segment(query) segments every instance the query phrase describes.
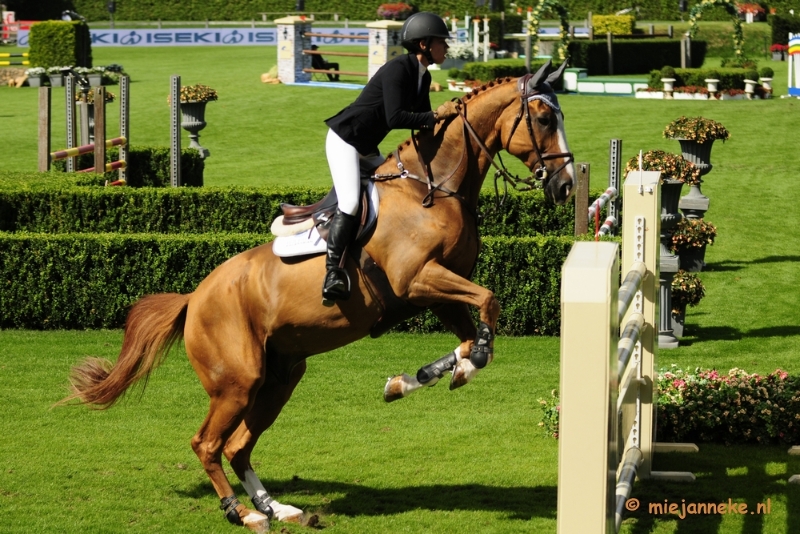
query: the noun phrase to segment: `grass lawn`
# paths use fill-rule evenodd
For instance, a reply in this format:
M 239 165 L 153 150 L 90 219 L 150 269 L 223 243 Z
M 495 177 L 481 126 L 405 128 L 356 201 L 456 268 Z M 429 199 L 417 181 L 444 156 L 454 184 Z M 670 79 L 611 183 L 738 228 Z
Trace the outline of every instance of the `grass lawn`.
M 417 337 L 392 334 L 311 359 L 310 370 L 287 409 L 256 450 L 256 468 L 269 487 L 285 501 L 320 512 L 329 532 L 452 532 L 466 528 L 475 532 L 555 532 L 557 443 L 540 434 L 538 401 L 558 384 L 558 340 L 553 338 L 498 339 L 497 360 L 468 387 L 450 393 L 445 384 L 386 406 L 380 396 L 386 376 L 411 371 L 453 349 L 454 338 L 443 335 Z M 224 522 L 209 483 L 188 444 L 207 407 L 207 400 L 184 356 L 176 352 L 157 373 L 145 394 L 105 413 L 48 408 L 62 393 L 69 366 L 88 354 L 116 358 L 121 333 L 0 331 L 0 459 L 0 531 L 235 531 Z M 712 202 L 706 219 L 718 227 L 719 238 L 706 254 L 707 268 L 701 275 L 708 296 L 687 314 L 686 334 L 679 349 L 659 352 L 658 364 L 767 373 L 778 367 L 800 374 L 800 313 L 798 306 L 800 191 L 796 186 L 800 155 L 794 135 L 800 103 L 795 99 L 720 102 L 639 100 L 620 97 L 560 95 L 566 117 L 568 138 L 577 160 L 592 164 L 592 186 L 606 185 L 609 138 L 622 138 L 625 159 L 650 148 L 678 152 L 678 143 L 660 137 L 665 124 L 681 115 L 702 115 L 722 122 L 733 134 L 727 143 L 716 142 L 712 154 L 713 169 L 702 188 Z M 226 49 L 190 47 L 146 50 L 95 48 L 95 64 L 122 63 L 131 75 L 131 143 L 168 145 L 168 76 L 181 73 L 184 84 L 205 83 L 220 91 L 220 100 L 209 105 L 201 143 L 212 151 L 205 170 L 207 186 L 280 184 L 321 185 L 330 183 L 324 152 L 325 119 L 357 97 L 351 90 L 263 85 L 258 77 L 276 63 L 275 47 Z M 787 533 L 800 531 L 800 493 L 784 482 L 800 465 L 786 455 L 785 447 L 727 447 L 702 445 L 699 456 L 657 456 L 656 470 L 692 470 L 699 476 L 696 485 L 640 483 L 633 492 L 644 502 L 738 501 L 754 507 L 770 498 L 771 514 L 673 518 L 634 513 L 622 525 L 627 533 Z M 0 170 L 36 170 L 36 90 L 0 87 L 0 143 L 7 148 L 0 159 Z M 761 60 L 775 69 L 775 93 L 786 94 L 786 63 Z M 386 153 L 408 135 L 396 131 L 381 146 Z M 63 124 L 53 121 L 54 149 L 63 141 Z M 434 105 L 458 95 L 447 91 L 431 95 Z M 350 69 L 363 68 L 362 60 L 339 58 Z M 59 88 L 54 93 L 54 109 L 63 109 Z M 113 132 L 116 109 L 111 105 L 109 133 Z

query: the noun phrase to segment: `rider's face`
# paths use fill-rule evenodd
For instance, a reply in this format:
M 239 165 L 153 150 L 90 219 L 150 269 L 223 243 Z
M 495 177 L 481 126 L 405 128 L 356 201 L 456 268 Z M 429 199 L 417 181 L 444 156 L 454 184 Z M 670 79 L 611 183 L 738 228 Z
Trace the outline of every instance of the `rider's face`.
M 430 52 L 433 59 L 434 63 L 439 64 L 444 63 L 446 53 L 449 48 L 449 46 L 445 39 L 437 37 L 432 40 L 430 47 Z

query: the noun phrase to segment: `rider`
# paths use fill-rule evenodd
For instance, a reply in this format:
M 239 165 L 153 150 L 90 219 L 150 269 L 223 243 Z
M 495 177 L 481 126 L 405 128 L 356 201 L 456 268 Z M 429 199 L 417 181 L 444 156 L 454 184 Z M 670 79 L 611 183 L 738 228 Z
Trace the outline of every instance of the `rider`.
M 427 12 L 419 12 L 406 19 L 401 31 L 402 45 L 410 52 L 388 62 L 373 76 L 355 101 L 336 115 L 325 121 L 329 129 L 326 142 L 326 152 L 338 201 L 338 208 L 331 223 L 327 243 L 326 274 L 323 287 L 323 305 L 332 306 L 335 300 L 348 300 L 350 293 L 350 280 L 343 267 L 342 256 L 357 227 L 360 186 L 360 161 L 364 160 L 367 165 L 376 166 L 385 159 L 379 153 L 378 145 L 392 129 L 402 128 L 417 129 L 432 129 L 435 123 L 457 115 L 455 103 L 449 100 L 432 112 L 429 95 L 431 76 L 426 67 L 434 63 L 441 64 L 448 49 L 449 32 L 445 23 L 438 15 Z

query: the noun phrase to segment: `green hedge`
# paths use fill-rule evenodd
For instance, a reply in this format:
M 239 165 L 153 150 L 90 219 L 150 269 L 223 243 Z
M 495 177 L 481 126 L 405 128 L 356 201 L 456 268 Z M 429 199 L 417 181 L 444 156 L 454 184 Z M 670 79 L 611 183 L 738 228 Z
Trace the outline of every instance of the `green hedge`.
M 170 147 L 131 146 L 128 151 L 127 162 L 127 184 L 132 187 L 166 187 L 171 185 Z M 193 149 L 183 148 L 180 159 L 182 185 L 198 187 L 203 186 L 204 161 L 200 156 L 199 152 Z M 80 183 L 95 183 L 101 185 L 107 180 L 112 181 L 117 179 L 118 171 L 113 171 L 96 178 L 92 175 L 87 173 Z M 77 159 L 77 168 L 82 169 L 94 167 L 94 157 L 92 153 L 80 155 Z M 116 161 L 119 157 L 119 150 L 116 146 L 106 150 L 106 162 Z M 66 170 L 66 160 L 60 160 L 53 163 L 53 168 L 62 172 Z
M 773 44 L 777 43 L 786 45 L 788 42 L 788 33 L 800 33 L 800 19 L 796 16 L 790 18 L 778 16 L 778 15 L 769 17 L 772 35 L 771 41 Z M 800 15 L 800 10 L 795 6 L 795 13 Z
M 317 201 L 328 191 L 324 188 L 275 187 L 270 189 L 237 187 L 215 188 L 163 188 L 89 187 L 76 185 L 82 176 L 31 173 L 0 175 L 0 230 L 12 232 L 43 232 L 56 233 L 79 232 L 147 232 L 170 233 L 247 232 L 268 234 L 271 223 L 280 213 L 280 203 L 307 204 Z M 483 192 L 480 201 L 481 234 L 486 235 L 572 235 L 574 227 L 573 205 L 555 206 L 545 201 L 542 191 L 510 194 L 503 209 L 496 209 L 495 193 Z
M 217 266 L 232 256 L 265 242 L 267 236 L 252 234 L 215 235 L 107 234 L 82 234 L 0 233 L 0 328 L 62 329 L 117 328 L 123 326 L 128 307 L 142 295 L 164 292 L 189 293 Z M 473 281 L 494 290 L 503 307 L 497 333 L 507 335 L 556 335 L 559 330 L 559 302 L 560 270 L 574 239 L 569 237 L 547 237 L 525 238 L 487 237 L 484 241 Z M 404 329 L 417 332 L 434 328 L 431 317 L 409 322 Z
M 91 39 L 88 25 L 82 22 L 44 21 L 31 25 L 29 38 L 30 48 L 29 53 L 30 65 L 34 67 L 50 67 L 71 66 L 92 67 L 92 60 Z
M 744 89 L 745 85 L 744 80 L 746 78 L 750 79 L 752 75 L 752 69 L 728 68 L 698 69 L 683 69 L 675 68 L 675 87 L 691 86 L 706 87 L 705 79 L 710 78 L 715 78 L 720 80 L 718 86 L 719 90 L 736 89 Z M 650 72 L 648 83 L 648 87 L 659 90 L 663 89 L 663 83 L 661 82 L 662 74 L 658 69 Z M 753 78 L 757 80 L 757 75 Z
M 592 20 L 593 31 L 597 35 L 605 35 L 609 32 L 615 35 L 628 35 L 633 34 L 636 21 L 636 17 L 631 15 L 593 15 Z
M 623 40 L 615 40 L 613 44 L 614 64 L 614 75 L 650 73 L 653 69 L 660 69 L 666 65 L 681 65 L 680 41 L 671 39 L 627 39 Z M 608 75 L 608 49 L 606 40 L 584 41 L 574 40 L 569 43 L 569 52 L 571 59 L 571 67 L 587 68 L 589 76 Z M 706 40 L 693 40 L 691 45 L 692 59 L 693 63 L 702 64 L 705 58 L 707 46 Z

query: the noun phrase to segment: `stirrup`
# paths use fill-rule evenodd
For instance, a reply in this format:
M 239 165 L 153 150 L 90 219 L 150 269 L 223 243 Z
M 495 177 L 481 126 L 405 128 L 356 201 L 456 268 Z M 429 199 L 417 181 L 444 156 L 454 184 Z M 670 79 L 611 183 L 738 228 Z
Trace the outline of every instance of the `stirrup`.
M 351 285 L 349 275 L 345 269 L 335 267 L 328 269 L 326 275 L 322 293 L 323 297 L 322 304 L 327 307 L 332 307 L 337 300 L 347 301 L 350 297 Z

